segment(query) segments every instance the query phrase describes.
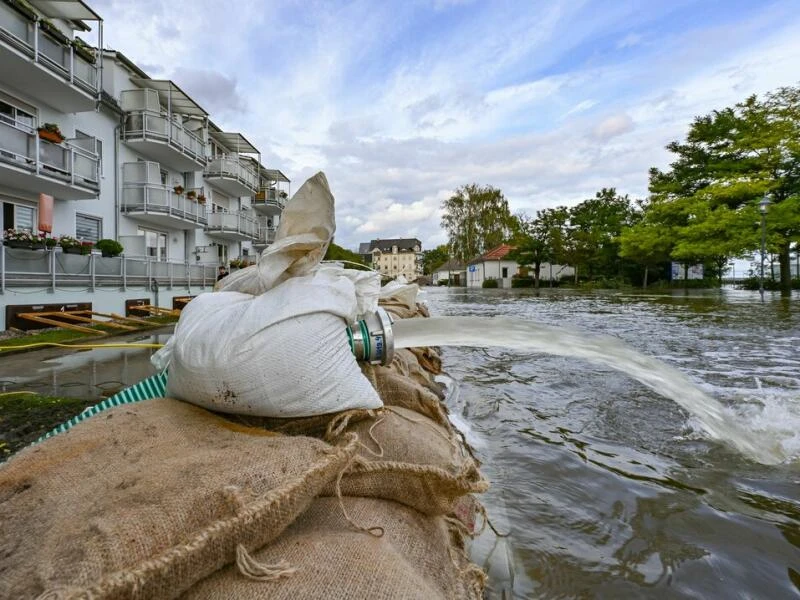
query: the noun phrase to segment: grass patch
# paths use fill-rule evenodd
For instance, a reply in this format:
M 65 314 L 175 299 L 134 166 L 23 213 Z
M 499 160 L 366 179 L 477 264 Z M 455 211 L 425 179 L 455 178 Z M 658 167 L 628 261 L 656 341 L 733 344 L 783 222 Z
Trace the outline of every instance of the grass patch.
M 96 342 L 102 343 L 104 336 L 96 335 L 89 335 L 82 332 L 66 329 L 55 329 L 37 333 L 33 333 L 16 337 L 0 340 L 0 354 L 21 351 L 20 347 L 31 344 L 48 343 L 87 342 L 91 343 Z M 144 326 L 135 330 L 126 331 L 100 324 L 87 326 L 104 334 L 118 334 L 133 333 L 149 329 Z M 146 319 L 154 327 L 176 323 L 179 317 L 165 315 L 150 317 Z
M 98 401 L 78 398 L 47 396 L 30 393 L 10 392 L 12 393 L 0 393 L 0 461 L 7 459 L 10 455 L 27 446 L 63 422 L 82 412 L 86 408 L 93 405 Z

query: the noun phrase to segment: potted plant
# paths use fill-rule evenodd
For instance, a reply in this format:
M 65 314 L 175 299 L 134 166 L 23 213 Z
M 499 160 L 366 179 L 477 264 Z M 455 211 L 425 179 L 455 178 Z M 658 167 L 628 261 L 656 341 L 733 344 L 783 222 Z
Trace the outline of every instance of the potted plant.
M 45 248 L 49 250 L 52 250 L 57 244 L 58 246 L 58 242 L 57 238 L 53 237 L 45 237 L 44 240 Z
M 4 231 L 3 240 L 4 245 L 13 248 L 24 248 L 28 249 L 32 248 L 34 240 L 39 239 L 30 232 L 25 230 L 8 229 Z
M 120 255 L 124 249 L 121 243 L 112 239 L 100 239 L 95 245 L 101 252 L 103 257 L 115 257 Z
M 65 139 L 56 123 L 44 123 L 38 130 L 39 138 L 58 144 L 62 143 Z
M 206 204 L 206 196 L 202 193 L 197 196 L 197 202 L 202 205 Z
M 39 23 L 40 29 L 43 31 L 55 40 L 63 45 L 69 45 L 71 40 L 50 21 L 48 19 L 40 18 Z
M 75 254 L 84 254 L 84 250 L 83 248 L 84 242 L 73 237 L 64 235 L 59 240 L 59 245 L 62 249 L 64 253 Z M 87 253 L 91 250 L 91 242 L 89 242 L 89 247 Z
M 189 190 L 186 194 L 187 198 L 191 200 L 192 200 L 196 199 L 197 195 L 196 191 L 192 190 Z
M 179 185 L 174 186 L 173 190 L 175 194 L 180 195 L 182 195 L 184 193 L 184 189 L 182 185 L 179 184 Z

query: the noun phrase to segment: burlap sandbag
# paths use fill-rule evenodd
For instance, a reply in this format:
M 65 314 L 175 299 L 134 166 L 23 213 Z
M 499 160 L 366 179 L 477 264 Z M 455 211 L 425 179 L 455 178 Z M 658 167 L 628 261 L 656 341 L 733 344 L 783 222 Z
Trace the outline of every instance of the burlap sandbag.
M 247 579 L 234 567 L 229 567 L 201 581 L 182 596 L 182 600 L 251 600 L 269 598 L 274 600 L 345 599 L 395 600 L 481 599 L 486 575 L 467 560 L 447 521 L 441 517 L 427 517 L 412 509 L 390 501 L 364 498 L 343 498 L 343 506 L 350 520 L 364 526 L 379 526 L 383 531 L 381 538 L 356 530 L 347 520 L 336 498 L 318 498 L 278 539 L 251 555 L 257 563 L 270 564 L 282 562 L 295 571 L 287 577 L 268 582 Z
M 348 422 L 348 414 L 342 415 L 339 422 L 333 421 L 327 438 L 334 443 L 351 433 L 357 433 L 359 442 L 358 455 L 339 479 L 325 486 L 321 494 L 372 497 L 397 501 L 429 515 L 444 515 L 452 513 L 457 499 L 463 495 L 487 491 L 488 483 L 479 472 L 478 465 L 455 434 L 422 415 L 401 407 L 388 407 L 354 423 Z
M 34 598 L 48 590 L 47 598 L 82 598 L 147 599 L 176 597 L 200 579 L 235 561 L 239 552 L 259 548 L 280 534 L 352 457 L 357 443 L 337 448 L 309 437 L 290 437 L 237 425 L 196 406 L 169 399 L 156 399 L 118 407 L 96 415 L 67 431 L 19 453 L 0 469 L 0 598 Z

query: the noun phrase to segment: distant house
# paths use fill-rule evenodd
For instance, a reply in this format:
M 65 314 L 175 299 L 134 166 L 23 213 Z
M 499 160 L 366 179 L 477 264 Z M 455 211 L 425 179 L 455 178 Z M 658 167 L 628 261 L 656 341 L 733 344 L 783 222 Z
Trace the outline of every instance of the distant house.
M 422 242 L 415 238 L 396 238 L 394 239 L 380 239 L 372 240 L 368 243 L 360 243 L 358 252 L 366 262 L 383 275 L 390 277 L 396 277 L 402 274 L 409 281 L 413 281 L 422 275 Z
M 479 257 L 471 261 L 467 266 L 466 281 L 467 287 L 482 287 L 484 281 L 488 279 L 497 279 L 498 287 L 510 288 L 512 279 L 516 274 L 531 276 L 531 267 L 521 268 L 516 261 L 509 260 L 507 255 L 515 248 L 507 244 L 501 244 Z M 574 268 L 567 266 L 547 263 L 543 263 L 540 267 L 540 281 L 556 280 L 574 275 Z
M 432 285 L 466 286 L 467 282 L 467 266 L 455 260 L 449 260 L 434 271 L 432 277 Z
M 515 248 L 507 244 L 501 244 L 468 263 L 466 277 L 466 287 L 482 287 L 484 281 L 491 279 L 498 279 L 498 287 L 511 288 L 511 279 L 519 270 L 518 264 L 512 260 L 508 260 L 507 255 Z

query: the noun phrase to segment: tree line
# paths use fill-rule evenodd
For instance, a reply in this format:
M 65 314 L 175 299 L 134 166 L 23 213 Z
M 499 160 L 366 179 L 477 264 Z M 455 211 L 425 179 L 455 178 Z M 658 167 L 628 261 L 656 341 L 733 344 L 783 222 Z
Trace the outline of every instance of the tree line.
M 537 211 L 534 216 L 521 213 L 512 215 L 502 191 L 491 186 L 465 185 L 444 201 L 441 225 L 448 235 L 448 244 L 425 253 L 426 272 L 430 272 L 450 258 L 465 263 L 503 242 L 516 246 L 512 258 L 523 265 L 533 265 L 533 275 L 538 279 L 539 265 L 550 262 L 575 267 L 575 281 L 616 282 L 644 285 L 666 277 L 668 265 L 674 261 L 686 266 L 703 263 L 707 277 L 716 277 L 720 283 L 730 260 L 758 251 L 761 241 L 760 203 L 767 197 L 766 250 L 778 258 L 781 292 L 787 296 L 791 291 L 790 254 L 800 251 L 800 87 L 785 87 L 766 94 L 762 99 L 754 95 L 737 104 L 694 119 L 684 141 L 674 141 L 666 147 L 674 157 L 668 169 L 650 168 L 648 198 L 632 199 L 610 186 L 572 207 L 560 206 Z

